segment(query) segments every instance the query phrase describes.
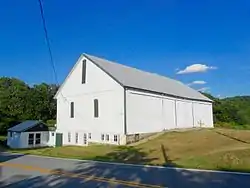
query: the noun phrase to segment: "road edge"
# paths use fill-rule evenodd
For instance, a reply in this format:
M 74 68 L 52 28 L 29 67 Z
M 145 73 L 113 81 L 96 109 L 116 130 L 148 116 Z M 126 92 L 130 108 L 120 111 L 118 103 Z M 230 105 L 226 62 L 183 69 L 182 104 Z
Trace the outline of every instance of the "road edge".
M 245 175 L 250 176 L 250 173 L 245 172 L 229 171 L 216 170 L 202 169 L 187 168 L 173 167 L 162 166 L 150 165 L 133 164 L 114 162 L 109 162 L 101 161 L 78 159 L 67 158 L 55 157 L 38 155 L 34 155 L 18 153 L 6 152 L 0 152 L 3 153 L 13 155 L 32 156 L 32 157 L 43 158 L 47 158 L 61 160 L 65 160 L 83 162 L 87 162 L 103 164 L 116 165 L 124 166 L 139 167 L 153 168 L 164 169 L 176 170 L 183 171 L 203 172 L 214 173 L 226 174 L 241 175 Z

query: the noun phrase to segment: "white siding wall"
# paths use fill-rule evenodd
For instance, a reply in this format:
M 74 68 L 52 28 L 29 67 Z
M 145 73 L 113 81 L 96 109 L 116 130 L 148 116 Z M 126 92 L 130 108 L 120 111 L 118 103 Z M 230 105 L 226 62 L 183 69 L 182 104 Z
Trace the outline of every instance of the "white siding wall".
M 192 101 L 184 100 L 176 100 L 176 111 L 177 123 L 176 127 L 179 128 L 188 128 L 193 127 L 193 116 Z
M 176 124 L 175 109 L 175 100 L 171 98 L 168 98 L 164 97 L 163 100 L 163 129 L 169 130 L 167 129 L 172 129 L 176 128 Z
M 162 100 L 160 97 L 156 96 L 148 95 L 144 93 L 138 93 L 131 91 L 127 91 L 126 101 L 127 105 L 126 107 L 127 115 L 126 113 L 127 121 L 127 134 L 140 133 L 156 132 L 161 131 L 163 130 L 162 113 Z
M 206 127 L 213 127 L 213 119 L 212 104 L 206 103 L 197 102 L 196 104 L 195 102 L 193 106 L 194 110 L 194 122 L 196 127 L 201 127 L 199 126 Z
M 42 132 L 22 132 L 20 136 L 20 141 L 19 148 L 25 148 L 40 147 L 51 146 L 55 146 L 55 133 L 53 132 L 49 132 L 46 131 Z M 41 135 L 41 144 L 39 145 L 28 145 L 28 140 L 29 134 L 37 134 L 35 133 L 40 133 Z M 54 133 L 54 136 L 52 136 L 52 133 Z
M 7 145 L 12 148 L 19 148 L 20 146 L 19 147 L 20 143 L 20 133 L 14 132 L 12 133 L 12 137 L 10 136 L 10 132 L 8 132 L 7 139 Z
M 124 93 L 124 89 L 108 75 L 93 63 L 86 59 L 86 84 L 81 84 L 82 72 L 82 62 L 83 58 L 80 58 L 76 64 L 73 70 L 66 80 L 61 89 L 61 93 L 57 97 L 57 132 L 63 133 L 63 145 L 83 145 L 83 133 L 91 133 L 91 139 L 88 141 L 95 142 L 106 142 L 101 140 L 101 134 L 110 134 L 110 139 L 109 143 L 118 144 L 118 142 L 112 142 L 113 135 L 122 135 L 124 131 Z M 94 99 L 98 99 L 99 105 L 99 118 L 94 118 Z M 70 102 L 74 102 L 74 118 L 70 118 Z M 76 131 L 79 135 L 79 143 L 75 143 L 75 135 Z M 68 142 L 68 133 L 71 132 L 71 142 Z
M 200 120 L 205 123 L 201 127 L 213 127 L 212 110 L 212 103 L 200 103 L 196 101 L 180 99 L 142 92 L 130 90 L 126 90 L 126 102 L 127 134 L 143 133 L 156 132 L 166 129 L 185 128 L 199 127 L 201 126 L 194 122 Z

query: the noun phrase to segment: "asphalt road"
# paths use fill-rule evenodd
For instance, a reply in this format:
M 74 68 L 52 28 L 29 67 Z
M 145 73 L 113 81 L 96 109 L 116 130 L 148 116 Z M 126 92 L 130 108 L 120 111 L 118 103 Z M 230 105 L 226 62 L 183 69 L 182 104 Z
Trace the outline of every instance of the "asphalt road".
M 250 174 L 204 171 L 190 170 L 174 168 L 164 168 L 115 164 L 101 163 L 97 162 L 73 160 L 49 158 L 25 155 L 19 155 L 4 153 L 0 153 L 0 187 L 15 188 L 26 188 L 30 187 L 34 188 L 47 187 L 63 188 L 80 187 L 96 187 L 101 188 L 112 187 L 129 188 L 133 187 L 144 188 L 160 188 L 164 187 L 175 188 L 190 187 L 195 188 L 200 187 L 204 188 L 209 187 L 218 188 L 227 187 L 231 188 L 236 187 L 250 187 Z

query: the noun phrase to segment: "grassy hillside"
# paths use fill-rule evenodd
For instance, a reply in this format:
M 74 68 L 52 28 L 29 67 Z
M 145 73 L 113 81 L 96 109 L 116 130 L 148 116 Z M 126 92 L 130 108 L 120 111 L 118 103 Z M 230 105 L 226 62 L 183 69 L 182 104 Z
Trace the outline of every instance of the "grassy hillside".
M 170 166 L 194 168 L 243 171 L 250 171 L 250 131 L 229 129 L 209 129 L 195 130 L 184 132 L 169 132 L 155 139 L 133 147 L 132 146 L 128 147 L 101 145 L 95 145 L 87 147 L 66 147 L 50 148 L 16 151 L 28 154 L 46 155 L 50 156 L 97 160 L 106 161 L 130 163 L 141 164 L 164 165 Z
M 157 156 L 157 158 L 151 161 L 154 164 L 163 164 L 173 166 L 185 167 L 194 168 L 217 169 L 224 170 L 235 170 L 239 171 L 250 170 L 250 158 L 248 157 L 250 154 L 250 131 L 235 130 L 225 129 L 215 129 L 213 130 L 199 130 L 184 132 L 178 132 L 168 133 L 163 136 L 156 139 L 152 142 L 146 143 L 138 147 L 145 149 L 143 150 L 147 152 L 149 157 L 154 158 L 152 157 Z

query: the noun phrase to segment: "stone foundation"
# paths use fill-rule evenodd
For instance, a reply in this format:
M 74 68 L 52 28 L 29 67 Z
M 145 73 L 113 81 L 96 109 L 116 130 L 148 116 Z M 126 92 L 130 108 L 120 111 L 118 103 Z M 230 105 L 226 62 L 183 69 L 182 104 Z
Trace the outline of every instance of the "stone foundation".
M 126 135 L 126 144 L 129 144 L 134 143 L 146 138 L 151 136 L 155 134 L 156 133 L 140 133 L 136 134 L 132 134 Z

